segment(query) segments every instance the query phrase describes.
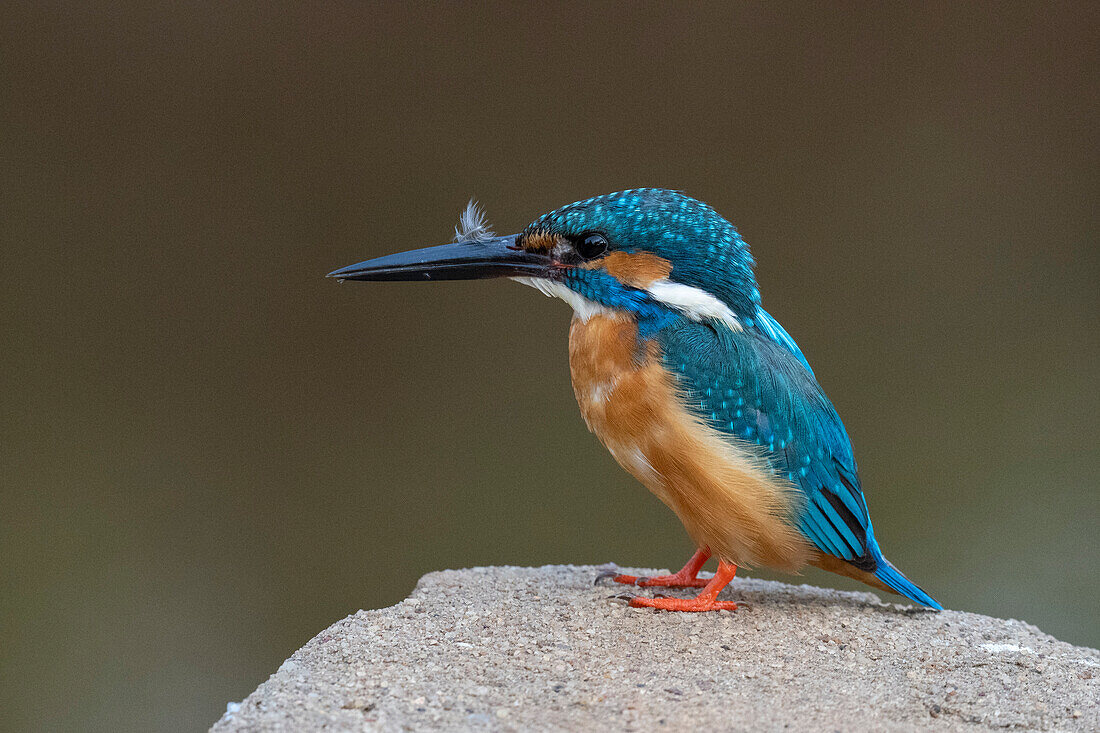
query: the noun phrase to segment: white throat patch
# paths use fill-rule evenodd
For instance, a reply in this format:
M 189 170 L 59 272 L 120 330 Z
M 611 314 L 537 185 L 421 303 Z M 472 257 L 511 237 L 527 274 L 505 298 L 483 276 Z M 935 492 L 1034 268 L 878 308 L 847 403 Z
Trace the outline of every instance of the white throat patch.
M 614 311 L 581 295 L 561 283 L 543 278 L 529 277 L 514 277 L 509 279 L 537 289 L 545 295 L 562 299 L 572 307 L 576 317 L 584 323 L 596 315 L 612 315 Z

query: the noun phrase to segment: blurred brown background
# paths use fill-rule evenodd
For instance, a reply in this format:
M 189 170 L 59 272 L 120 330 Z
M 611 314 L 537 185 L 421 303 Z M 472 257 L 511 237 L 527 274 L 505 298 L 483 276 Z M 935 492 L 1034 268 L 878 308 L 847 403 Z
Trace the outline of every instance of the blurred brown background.
M 376 6 L 354 4 L 24 3 L 0 20 L 0 186 L 2 365 L 0 552 L 0 727 L 14 729 L 180 730 L 206 727 L 321 628 L 351 612 L 396 603 L 427 570 L 483 564 L 601 563 L 677 567 L 691 551 L 677 520 L 618 467 L 583 427 L 569 386 L 565 350 L 568 307 L 510 283 L 343 286 L 322 277 L 330 269 L 385 252 L 447 241 L 467 197 L 478 196 L 499 232 L 516 231 L 541 212 L 589 195 L 638 186 L 677 187 L 716 206 L 754 246 L 766 305 L 800 343 L 852 434 L 879 537 L 890 558 L 949 607 L 1024 619 L 1070 642 L 1100 646 L 1098 395 L 1097 44 L 1100 16 L 1095 3 L 859 4 Z M 811 572 L 809 582 L 856 587 L 836 577 Z

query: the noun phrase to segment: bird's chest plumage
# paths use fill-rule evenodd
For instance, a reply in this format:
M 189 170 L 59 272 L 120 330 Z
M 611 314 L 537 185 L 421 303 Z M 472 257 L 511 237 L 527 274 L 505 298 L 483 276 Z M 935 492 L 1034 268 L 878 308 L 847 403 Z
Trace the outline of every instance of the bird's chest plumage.
M 642 449 L 661 429 L 658 399 L 667 391 L 668 375 L 659 363 L 654 344 L 639 344 L 637 328 L 632 318 L 598 314 L 586 320 L 575 318 L 571 325 L 569 346 L 571 375 L 576 397 L 586 423 L 624 467 L 660 495 L 664 487 L 653 485 L 652 467 Z
M 574 319 L 570 330 L 569 353 L 573 386 L 585 422 L 621 465 L 675 511 L 699 547 L 708 547 L 721 558 L 740 564 L 762 564 L 791 570 L 805 563 L 810 547 L 791 524 L 793 494 L 789 486 L 778 480 L 758 454 L 725 438 L 702 422 L 684 401 L 683 393 L 663 363 L 656 341 L 639 342 L 637 324 L 630 316 L 609 313 Z

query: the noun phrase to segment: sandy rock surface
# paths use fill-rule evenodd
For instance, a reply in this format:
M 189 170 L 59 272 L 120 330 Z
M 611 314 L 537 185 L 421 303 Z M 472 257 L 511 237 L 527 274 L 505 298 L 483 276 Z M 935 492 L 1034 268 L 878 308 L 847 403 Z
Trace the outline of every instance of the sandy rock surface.
M 538 568 L 493 567 L 426 574 L 410 598 L 390 608 L 359 612 L 329 627 L 297 652 L 240 705 L 232 704 L 213 731 L 584 730 L 1009 730 L 1100 731 L 1100 651 L 1062 643 L 1025 623 L 954 611 L 935 613 L 882 603 L 875 595 L 737 578 L 721 597 L 745 603 L 735 612 L 680 614 L 634 609 L 608 596 L 631 589 L 592 585 L 599 567 L 549 566 Z

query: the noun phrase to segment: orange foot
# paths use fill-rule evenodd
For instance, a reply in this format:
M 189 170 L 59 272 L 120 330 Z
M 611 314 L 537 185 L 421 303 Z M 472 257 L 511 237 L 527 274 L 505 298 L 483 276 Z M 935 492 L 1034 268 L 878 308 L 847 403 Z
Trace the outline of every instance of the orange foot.
M 724 561 L 720 561 L 717 572 L 704 588 L 694 599 L 684 599 L 663 597 L 653 598 L 634 597 L 630 601 L 630 607 L 646 607 L 669 611 L 692 612 L 701 612 L 721 610 L 737 610 L 737 603 L 716 600 L 718 593 L 734 578 L 737 567 Z
M 613 582 L 644 587 L 705 587 L 710 580 L 698 578 L 698 574 L 711 555 L 709 549 L 705 548 L 697 551 L 682 569 L 674 574 L 649 577 L 642 577 L 605 572 L 598 575 L 595 582 L 599 584 L 602 580 L 611 579 Z

